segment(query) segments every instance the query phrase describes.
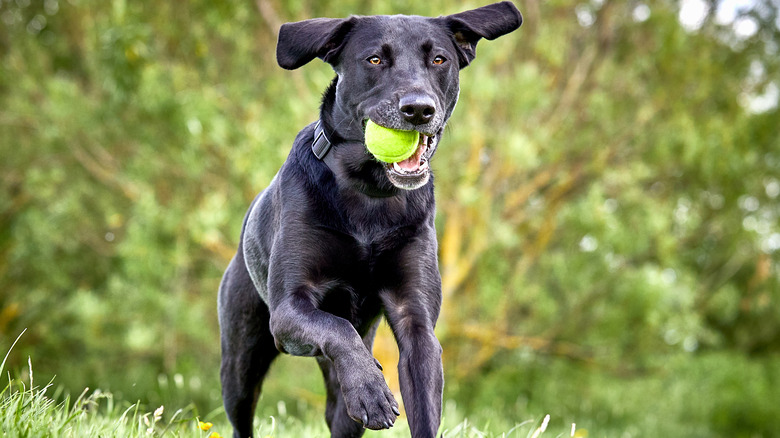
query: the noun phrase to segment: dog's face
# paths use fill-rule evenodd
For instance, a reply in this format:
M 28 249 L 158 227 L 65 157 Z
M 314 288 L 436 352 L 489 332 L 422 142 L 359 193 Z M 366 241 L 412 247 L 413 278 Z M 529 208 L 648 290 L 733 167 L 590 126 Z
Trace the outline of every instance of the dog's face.
M 512 3 L 504 2 L 453 15 L 434 18 L 414 16 L 356 16 L 345 19 L 314 19 L 285 24 L 280 31 L 277 53 L 278 62 L 283 68 L 294 69 L 318 56 L 332 65 L 338 76 L 335 86 L 335 100 L 331 108 L 332 128 L 342 139 L 363 142 L 363 131 L 368 120 L 387 128 L 418 131 L 421 135 L 417 149 L 411 157 L 398 163 L 381 163 L 372 159 L 365 149 L 362 159 L 375 168 L 381 168 L 391 184 L 397 188 L 412 190 L 424 186 L 430 179 L 429 164 L 457 101 L 459 92 L 459 71 L 474 59 L 477 42 L 482 38 L 493 39 L 510 32 L 520 26 L 522 18 Z
M 458 80 L 459 66 L 456 46 L 447 29 L 432 19 L 406 16 L 365 17 L 357 20 L 334 66 L 339 76 L 336 91 L 336 106 L 342 110 L 343 118 L 352 121 L 359 121 L 361 129 L 369 119 L 378 125 L 399 130 L 416 130 L 421 134 L 417 150 L 411 157 L 398 163 L 382 164 L 388 178 L 394 186 L 405 189 L 415 189 L 427 183 L 430 173 L 429 161 L 434 153 L 446 122 L 451 115 L 458 97 Z

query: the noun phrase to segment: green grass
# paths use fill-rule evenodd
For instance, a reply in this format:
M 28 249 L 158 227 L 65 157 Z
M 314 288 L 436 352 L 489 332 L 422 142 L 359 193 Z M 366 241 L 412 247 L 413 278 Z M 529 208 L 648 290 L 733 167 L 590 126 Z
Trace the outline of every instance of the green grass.
M 147 408 L 141 404 L 115 400 L 111 394 L 96 390 L 92 391 L 86 390 L 75 399 L 54 390 L 52 381 L 41 387 L 35 387 L 31 377 L 29 382 L 12 379 L 0 394 L 0 436 L 11 438 L 18 437 L 40 438 L 75 437 L 129 438 L 138 437 L 231 437 L 232 431 L 222 409 L 200 416 L 192 405 L 179 409 L 168 407 Z M 329 436 L 325 422 L 313 412 L 304 419 L 282 414 L 262 419 L 256 418 L 255 427 L 256 437 L 267 438 L 325 437 Z M 483 438 L 493 436 L 510 438 L 537 438 L 551 433 L 541 430 L 539 421 L 526 421 L 501 434 L 492 434 L 466 420 L 451 424 L 446 418 L 442 429 L 443 437 Z M 385 431 L 368 431 L 365 436 L 380 438 L 409 437 L 409 430 L 404 418 L 400 418 L 393 429 Z M 200 421 L 214 423 L 208 431 L 200 430 Z M 570 431 L 551 434 L 556 437 L 570 436 Z
M 116 438 L 153 437 L 185 437 L 212 438 L 232 436 L 232 430 L 222 408 L 202 415 L 193 403 L 179 409 L 169 406 L 149 407 L 141 403 L 116 400 L 111 393 L 86 389 L 75 399 L 56 388 L 52 380 L 43 386 L 36 386 L 31 362 L 28 358 L 27 379 L 13 378 L 8 372 L 8 383 L 0 393 L 0 436 L 7 438 L 33 438 L 86 437 Z M 521 422 L 499 434 L 486 432 L 492 424 L 475 425 L 460 415 L 454 402 L 447 402 L 444 407 L 444 419 L 440 431 L 444 438 L 479 438 L 490 437 L 515 438 L 539 438 L 552 433 L 545 431 L 549 416 L 543 420 Z M 255 436 L 262 438 L 328 437 L 329 433 L 320 412 L 309 411 L 300 416 L 288 416 L 285 403 L 281 401 L 277 404 L 276 415 L 255 419 Z M 392 429 L 385 431 L 367 431 L 365 437 L 386 438 L 409 437 L 410 433 L 405 418 L 401 416 Z M 568 430 L 551 435 L 557 437 L 570 436 L 585 437 L 588 432 Z M 0 376 L 3 372 L 10 350 L 0 365 Z
M 19 380 L 11 380 L 0 395 L 0 436 L 11 438 L 20 437 L 38 438 L 79 437 L 123 438 L 144 437 L 231 437 L 232 430 L 221 410 L 199 417 L 191 406 L 171 412 L 166 406 L 148 410 L 140 404 L 116 401 L 111 394 L 95 390 L 90 393 L 86 390 L 76 399 L 52 391 L 52 384 L 37 388 L 27 386 Z M 325 437 L 329 436 L 325 422 L 318 418 L 299 419 L 291 416 L 281 416 L 255 420 L 256 437 L 267 438 Z M 493 436 L 511 438 L 536 438 L 546 435 L 537 422 L 527 421 L 502 434 L 491 434 L 466 420 L 449 427 L 442 426 L 443 437 L 483 438 Z M 365 437 L 387 438 L 410 437 L 406 421 L 401 417 L 394 428 L 386 431 L 368 431 Z M 200 420 L 213 423 L 208 431 L 200 430 Z M 568 432 L 551 436 L 570 436 Z

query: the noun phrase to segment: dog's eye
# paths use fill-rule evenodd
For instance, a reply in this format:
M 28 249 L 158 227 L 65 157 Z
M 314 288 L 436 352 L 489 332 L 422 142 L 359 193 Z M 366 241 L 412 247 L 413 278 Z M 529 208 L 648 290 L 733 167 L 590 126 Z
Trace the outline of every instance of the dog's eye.
M 381 59 L 377 56 L 372 56 L 368 58 L 367 61 L 373 65 L 377 65 L 381 64 Z
M 443 64 L 446 60 L 447 59 L 441 56 L 436 56 L 433 60 L 433 64 L 435 65 L 439 65 Z

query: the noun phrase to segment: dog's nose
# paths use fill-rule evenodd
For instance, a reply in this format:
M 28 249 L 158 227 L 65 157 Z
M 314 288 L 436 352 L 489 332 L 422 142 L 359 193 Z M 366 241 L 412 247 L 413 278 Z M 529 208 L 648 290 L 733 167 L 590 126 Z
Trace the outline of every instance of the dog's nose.
M 402 97 L 399 102 L 399 108 L 401 113 L 405 120 L 415 125 L 420 125 L 430 122 L 435 113 L 435 103 L 431 97 L 423 94 L 411 94 Z

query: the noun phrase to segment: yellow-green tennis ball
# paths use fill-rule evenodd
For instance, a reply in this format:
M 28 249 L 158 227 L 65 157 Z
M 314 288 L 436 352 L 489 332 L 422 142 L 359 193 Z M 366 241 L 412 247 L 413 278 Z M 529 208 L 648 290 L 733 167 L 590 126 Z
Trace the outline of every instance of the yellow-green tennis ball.
M 370 153 L 379 160 L 384 162 L 391 163 L 401 162 L 413 155 L 417 148 L 419 140 L 419 132 L 413 131 L 397 130 L 383 127 L 368 120 L 365 131 L 365 144 Z

